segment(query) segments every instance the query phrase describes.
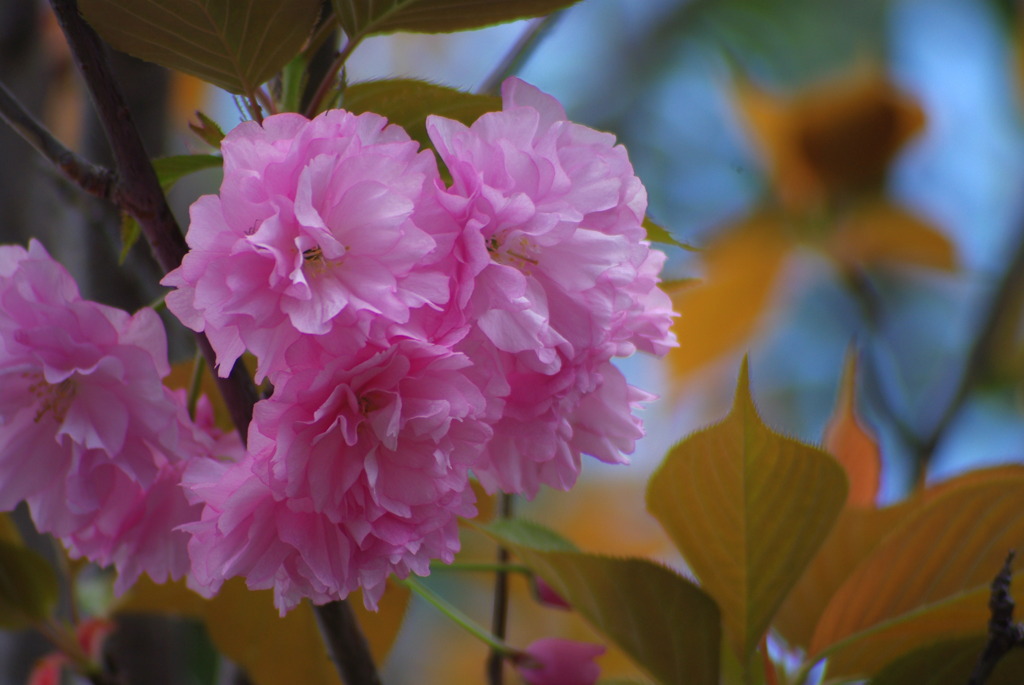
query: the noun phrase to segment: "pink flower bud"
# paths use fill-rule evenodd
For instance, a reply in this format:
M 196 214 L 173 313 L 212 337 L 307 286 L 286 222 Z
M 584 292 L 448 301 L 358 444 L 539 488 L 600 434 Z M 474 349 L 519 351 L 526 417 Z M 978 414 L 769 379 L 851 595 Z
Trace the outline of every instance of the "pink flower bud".
M 108 619 L 100 618 L 91 618 L 83 621 L 76 627 L 76 638 L 83 651 L 93 660 L 99 663 L 102 659 L 104 642 L 115 631 L 115 624 Z
M 572 608 L 570 604 L 539 576 L 534 576 L 535 595 L 539 602 L 549 607 L 565 610 L 571 610 Z
M 524 650 L 529 657 L 518 662 L 516 667 L 525 682 L 531 685 L 594 685 L 600 676 L 600 667 L 592 661 L 606 651 L 605 646 L 558 638 L 546 638 L 535 641 Z
M 54 652 L 43 657 L 36 662 L 29 676 L 28 685 L 60 685 L 62 677 L 63 669 L 64 665 L 68 663 L 67 657 L 61 653 Z

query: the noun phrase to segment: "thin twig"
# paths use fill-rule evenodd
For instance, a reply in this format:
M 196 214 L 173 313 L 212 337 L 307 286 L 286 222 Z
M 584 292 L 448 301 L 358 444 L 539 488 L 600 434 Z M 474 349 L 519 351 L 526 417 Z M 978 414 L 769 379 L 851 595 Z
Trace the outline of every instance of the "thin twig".
M 159 265 L 167 272 L 178 266 L 188 250 L 184 237 L 168 205 L 154 169 L 112 73 L 101 41 L 79 14 L 75 0 L 51 0 L 51 4 L 96 108 L 113 153 L 117 175 L 108 197 L 137 220 Z M 255 388 L 247 371 L 241 363 L 236 363 L 228 378 L 217 378 L 217 382 L 235 426 L 244 440 L 257 396 Z M 197 343 L 212 368 L 216 362 L 215 353 L 205 335 L 197 334 Z
M 935 421 L 930 431 L 925 435 L 920 448 L 925 460 L 929 459 L 945 431 L 964 403 L 975 384 L 988 373 L 990 360 L 997 344 L 999 324 L 1005 311 L 1024 286 L 1024 230 L 1017 237 L 1017 245 L 1004 273 L 988 301 L 984 317 L 981 321 L 978 333 L 968 351 L 966 364 L 959 383 L 944 411 Z
M 1001 658 L 1014 648 L 1024 646 L 1024 627 L 1013 622 L 1014 602 L 1009 591 L 1012 578 L 1012 562 L 1014 558 L 1014 551 L 1010 551 L 1001 570 L 992 582 L 989 606 L 991 614 L 988 627 L 988 641 L 968 681 L 968 685 L 983 685 L 986 681 Z
M 553 28 L 562 14 L 563 10 L 530 21 L 527 27 L 522 34 L 503 59 L 485 79 L 478 89 L 478 93 L 495 95 L 499 94 L 502 82 L 508 77 L 516 73 L 529 58 L 542 41 Z
M 339 600 L 315 607 L 315 613 L 324 640 L 346 685 L 380 685 L 380 679 L 370 653 L 368 644 L 352 609 L 347 600 Z
M 966 360 L 958 381 L 942 410 L 924 431 L 915 430 L 899 419 L 895 404 L 885 391 L 881 382 L 876 383 L 878 394 L 894 424 L 913 452 L 916 474 L 915 483 L 923 483 L 927 469 L 936 449 L 977 383 L 985 378 L 991 357 L 997 344 L 1001 318 L 1010 303 L 1024 287 L 1024 232 L 1018 238 L 1017 246 L 1002 276 L 996 284 L 985 306 L 984 316 L 979 319 L 978 332 L 966 353 Z M 865 290 L 866 282 L 862 278 L 851 280 L 855 292 L 861 299 L 869 324 L 877 331 L 880 316 L 875 295 L 870 289 Z M 875 368 L 876 376 L 881 374 Z
M 113 170 L 95 165 L 67 148 L 59 141 L 23 107 L 5 85 L 0 82 L 0 118 L 4 119 L 12 129 L 62 172 L 67 178 L 84 191 L 99 198 L 110 200 L 115 180 Z
M 501 568 L 495 575 L 495 584 L 493 600 L 491 633 L 500 641 L 504 641 L 507 634 L 508 606 L 508 588 L 509 574 L 505 567 L 509 564 L 510 554 L 507 548 L 500 545 L 497 556 L 497 562 Z M 491 649 L 486 665 L 487 676 L 489 685 L 503 685 L 503 668 L 506 654 L 497 649 Z M 514 495 L 503 493 L 500 498 L 500 509 L 499 516 L 505 520 L 513 515 Z

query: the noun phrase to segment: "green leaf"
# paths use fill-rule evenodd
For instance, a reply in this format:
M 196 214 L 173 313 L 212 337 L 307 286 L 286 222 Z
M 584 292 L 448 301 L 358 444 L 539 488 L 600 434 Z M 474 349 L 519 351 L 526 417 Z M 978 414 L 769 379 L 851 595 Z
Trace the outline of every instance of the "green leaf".
M 580 0 L 337 0 L 335 4 L 341 26 L 350 37 L 402 31 L 426 33 L 440 33 L 478 28 L 504 22 L 546 15 L 573 5 Z
M 744 360 L 733 408 L 723 422 L 690 436 L 673 448 L 648 484 L 647 508 L 663 525 L 707 591 L 721 606 L 725 632 L 741 664 L 747 665 L 779 606 L 827 535 L 845 501 L 847 486 L 843 470 L 829 454 L 773 432 L 761 421 L 750 394 L 746 364 Z
M 345 92 L 343 106 L 354 113 L 374 112 L 401 126 L 426 149 L 432 147 L 426 129 L 426 120 L 429 115 L 434 114 L 458 121 L 468 126 L 484 113 L 501 110 L 502 104 L 500 97 L 466 93 L 455 89 L 411 79 L 400 79 L 363 82 L 349 85 Z
M 141 237 L 141 226 L 135 218 L 126 212 L 122 212 L 120 229 L 121 249 L 118 262 L 122 266 L 131 250 Z
M 1024 518 L 1020 511 L 1020 502 L 1024 501 L 1024 474 L 1002 469 L 984 474 L 968 474 L 945 485 L 922 506 L 917 507 L 876 546 L 835 593 L 819 620 L 809 651 L 816 658 L 829 658 L 829 673 L 835 675 L 870 676 L 904 654 L 940 639 L 961 638 L 985 629 L 989 615 L 987 605 L 990 583 L 1003 564 L 1008 550 L 1024 548 Z
M 205 154 L 193 154 L 191 155 L 181 155 L 158 158 L 153 160 L 153 165 L 156 172 L 162 189 L 166 192 L 179 180 L 186 175 L 205 169 L 222 167 L 223 161 L 219 155 Z
M 647 233 L 647 239 L 653 243 L 665 244 L 679 247 L 685 250 L 695 252 L 699 251 L 699 248 L 679 241 L 672 236 L 666 229 L 656 223 L 649 217 L 645 216 L 642 224 Z
M 50 616 L 57 602 L 59 590 L 57 576 L 49 562 L 38 553 L 22 545 L 0 539 L 0 628 L 19 629 L 27 627 Z
M 517 542 L 532 535 L 514 526 L 488 526 L 487 532 L 508 547 L 528 566 L 542 577 L 594 627 L 612 640 L 643 669 L 661 683 L 676 685 L 718 685 L 720 633 L 719 611 L 713 600 L 687 580 L 671 570 L 649 560 L 634 558 L 621 559 L 578 552 L 537 549 Z M 508 537 L 498 534 L 499 530 L 508 533 Z
M 779 609 L 772 625 L 784 637 L 788 644 L 806 649 L 809 645 L 817 623 L 833 595 L 858 565 L 909 512 L 912 507 L 907 502 L 883 509 L 847 508 L 843 510 L 829 535 Z
M 297 54 L 311 31 L 320 11 L 320 0 L 79 0 L 80 10 L 90 24 L 111 45 L 136 57 L 191 74 L 236 94 L 252 94 L 260 84 L 268 80 Z
M 499 519 L 484 526 L 478 526 L 487 533 L 504 541 L 542 551 L 578 551 L 577 547 L 570 541 L 551 529 L 531 521 L 523 519 Z
M 162 189 L 166 193 L 184 176 L 204 169 L 219 168 L 224 163 L 220 155 L 204 154 L 170 156 L 154 159 L 152 163 Z M 122 247 L 119 256 L 119 264 L 123 265 L 129 253 L 142 235 L 141 227 L 136 219 L 124 211 L 121 218 L 120 234 Z M 201 119 L 204 123 L 209 120 L 200 114 Z
M 201 111 L 197 111 L 196 116 L 199 122 L 189 122 L 188 126 L 197 136 L 209 145 L 215 148 L 220 148 L 221 142 L 225 135 L 219 125 Z

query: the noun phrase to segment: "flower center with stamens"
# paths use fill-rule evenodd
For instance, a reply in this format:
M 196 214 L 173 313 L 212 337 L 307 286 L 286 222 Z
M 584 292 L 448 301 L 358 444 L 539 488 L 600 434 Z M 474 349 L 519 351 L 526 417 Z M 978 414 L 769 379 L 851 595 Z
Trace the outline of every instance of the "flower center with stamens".
M 314 275 L 327 271 L 331 263 L 324 255 L 322 248 L 319 246 L 312 247 L 303 251 L 304 271 Z
M 530 275 L 532 267 L 538 266 L 537 247 L 524 236 L 510 240 L 506 240 L 496 234 L 486 239 L 486 248 L 492 259 L 497 263 L 514 267 L 526 274 Z
M 36 413 L 33 420 L 38 424 L 49 412 L 58 423 L 64 422 L 67 411 L 77 392 L 77 385 L 73 378 L 68 378 L 56 384 L 47 383 L 40 372 L 35 372 L 24 376 L 34 379 L 27 390 L 36 398 Z

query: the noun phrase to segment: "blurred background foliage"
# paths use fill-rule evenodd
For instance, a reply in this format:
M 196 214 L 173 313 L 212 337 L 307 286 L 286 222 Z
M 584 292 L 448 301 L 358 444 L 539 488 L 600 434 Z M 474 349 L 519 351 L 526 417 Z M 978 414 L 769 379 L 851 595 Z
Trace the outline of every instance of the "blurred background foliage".
M 562 100 L 573 120 L 617 134 L 649 191 L 651 216 L 695 252 L 671 247 L 665 278 L 678 306 L 680 349 L 665 362 L 637 358 L 624 363 L 634 383 L 664 396 L 644 413 L 649 433 L 628 469 L 589 462 L 579 487 L 568 495 L 546 492 L 518 510 L 557 529 L 588 551 L 672 558 L 664 535 L 644 510 L 642 493 L 648 475 L 675 440 L 727 412 L 741 356 L 749 352 L 753 393 L 767 424 L 812 443 L 822 442 L 849 349 L 858 356 L 856 383 L 859 415 L 882 449 L 881 501 L 902 499 L 918 485 L 972 468 L 1021 460 L 1024 430 L 1021 418 L 1024 201 L 1024 139 L 1021 116 L 1023 6 L 1014 0 L 585 0 L 552 20 L 519 75 Z M 6 130 L 0 130 L 0 242 L 22 242 L 34 234 L 79 277 L 87 295 L 131 309 L 157 295 L 144 247 L 133 249 L 126 275 L 115 281 L 119 218 L 68 188 Z M 0 76 L 63 140 L 102 162 L 104 145 L 45 5 L 23 0 L 0 0 Z M 523 22 L 449 36 L 396 35 L 372 38 L 359 48 L 349 65 L 349 81 L 395 76 L 423 78 L 469 90 L 477 89 L 529 26 Z M 192 79 L 119 57 L 125 84 L 146 127 L 152 154 L 203 150 L 185 124 L 201 108 L 228 129 L 239 116 L 235 102 Z M 481 682 L 486 649 L 415 600 L 383 673 L 387 683 Z M 521 646 L 545 634 L 598 641 L 577 616 L 538 605 L 525 582 L 514 577 L 510 642 Z M 491 576 L 437 572 L 429 583 L 486 624 L 490 610 Z M 195 196 L 217 190 L 217 173 L 207 171 L 176 186 L 171 197 L 183 218 Z M 492 560 L 493 543 L 467 530 L 463 560 Z M 606 677 L 638 675 L 626 658 L 612 649 L 601 661 Z

